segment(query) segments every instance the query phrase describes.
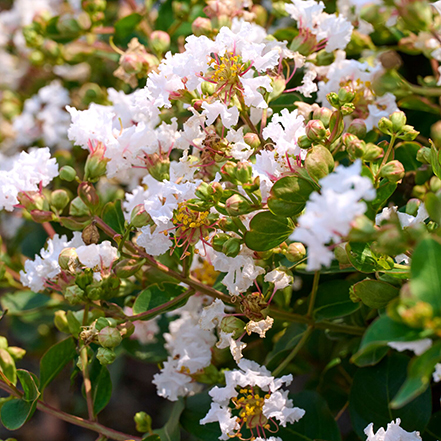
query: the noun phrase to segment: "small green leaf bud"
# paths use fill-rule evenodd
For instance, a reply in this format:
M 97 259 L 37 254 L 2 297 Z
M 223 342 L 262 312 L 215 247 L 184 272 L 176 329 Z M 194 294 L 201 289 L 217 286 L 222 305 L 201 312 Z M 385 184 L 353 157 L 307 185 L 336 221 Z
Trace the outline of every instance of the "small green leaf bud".
M 101 282 L 93 282 L 93 283 L 87 286 L 86 289 L 86 294 L 88 299 L 93 300 L 99 300 L 104 298 L 105 293 L 103 288 L 101 284 Z
M 378 125 L 379 130 L 383 133 L 385 134 L 392 135 L 393 133 L 393 125 L 391 121 L 387 118 L 386 117 L 382 117 L 379 122 Z
M 54 191 L 51 193 L 51 205 L 57 210 L 61 211 L 67 206 L 70 201 L 70 199 L 67 192 L 63 189 L 59 189 Z
M 338 94 L 334 92 L 331 92 L 327 94 L 326 97 L 331 106 L 338 109 L 341 105 Z
M 226 256 L 231 257 L 236 257 L 240 251 L 241 243 L 241 241 L 237 238 L 230 237 L 229 239 L 225 241 L 222 247 L 222 251 Z
M 236 168 L 236 172 L 235 174 L 238 181 L 242 183 L 248 183 L 251 179 L 253 170 L 251 166 L 247 163 L 243 162 L 238 162 Z
M 360 139 L 364 139 L 367 133 L 367 128 L 365 123 L 364 120 L 360 119 L 354 119 L 348 128 L 347 132 L 356 136 Z
M 355 96 L 353 89 L 347 86 L 340 88 L 338 92 L 338 98 L 340 102 L 340 103 L 344 103 L 344 104 L 352 102 Z
M 92 182 L 98 181 L 101 176 L 105 175 L 107 167 L 107 163 L 109 159 L 104 157 L 105 152 L 106 148 L 102 142 L 96 142 L 94 146 L 91 148 L 91 152 L 88 157 L 86 161 L 85 168 L 85 180 Z
M 92 283 L 93 279 L 93 272 L 90 268 L 86 268 L 86 269 L 76 275 L 75 282 L 80 288 L 84 290 L 88 285 Z
M 308 139 L 314 142 L 319 142 L 325 138 L 326 134 L 326 129 L 323 123 L 319 120 L 310 120 L 307 124 L 305 130 L 306 135 Z
M 310 147 L 311 147 L 312 142 L 310 141 L 306 135 L 303 135 L 299 137 L 297 143 L 300 148 L 306 149 Z
M 405 171 L 404 166 L 398 160 L 394 160 L 387 163 L 381 168 L 380 172 L 380 176 L 385 178 L 392 182 L 397 182 L 401 180 L 405 175 Z
M 136 429 L 138 432 L 145 433 L 150 433 L 152 430 L 152 418 L 147 413 L 143 412 L 137 412 L 134 417 L 134 420 L 136 425 Z
M 227 234 L 223 233 L 218 233 L 213 236 L 212 243 L 213 248 L 215 251 L 222 252 L 224 243 L 231 238 L 231 236 Z
M 207 18 L 202 17 L 198 17 L 193 21 L 192 26 L 192 31 L 194 35 L 198 37 L 203 35 L 207 36 L 211 35 L 213 30 L 212 27 L 211 20 Z
M 169 34 L 165 32 L 160 30 L 155 30 L 157 31 L 153 31 L 150 35 L 150 42 L 149 42 L 151 47 L 154 52 L 161 54 L 165 53 L 169 48 L 170 46 L 170 38 Z
M 416 158 L 417 160 L 418 161 L 424 164 L 430 164 L 431 162 L 431 149 L 427 147 L 423 147 L 418 150 Z
M 138 228 L 139 228 L 143 227 L 152 223 L 152 219 L 150 215 L 145 209 L 145 208 L 144 204 L 140 204 L 136 206 L 132 210 L 131 214 L 131 218 L 130 223 L 133 227 Z
M 110 364 L 114 362 L 116 358 L 116 354 L 113 350 L 108 348 L 100 347 L 97 352 L 97 358 L 99 361 L 101 365 L 106 365 Z
M 121 335 L 118 329 L 107 326 L 99 331 L 98 338 L 99 343 L 104 347 L 107 348 L 113 348 L 117 346 L 121 343 L 122 339 Z
M 74 180 L 76 176 L 76 172 L 75 169 L 70 166 L 64 166 L 60 169 L 59 174 L 59 176 L 62 180 L 70 182 Z
M 420 132 L 416 131 L 413 127 L 409 125 L 405 125 L 402 129 L 402 133 L 398 135 L 399 138 L 405 141 L 412 141 L 416 139 Z
M 397 133 L 401 131 L 406 123 L 407 119 L 405 113 L 401 111 L 397 111 L 392 113 L 389 117 L 389 118 L 392 123 L 392 129 L 394 133 Z
M 70 304 L 75 305 L 82 303 L 85 299 L 84 292 L 78 285 L 73 285 L 65 288 L 64 292 L 64 296 L 65 298 Z

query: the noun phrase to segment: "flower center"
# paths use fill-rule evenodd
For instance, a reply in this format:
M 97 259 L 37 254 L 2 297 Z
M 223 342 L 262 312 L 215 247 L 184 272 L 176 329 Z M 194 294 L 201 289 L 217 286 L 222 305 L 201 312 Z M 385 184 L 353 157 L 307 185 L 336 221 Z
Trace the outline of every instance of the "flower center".
M 210 66 L 214 69 L 211 73 L 211 80 L 221 85 L 226 84 L 230 84 L 232 85 L 239 81 L 239 77 L 241 76 L 248 70 L 250 63 L 244 63 L 240 56 L 236 55 L 232 52 L 228 52 L 223 56 L 219 57 L 215 56 L 210 63 Z

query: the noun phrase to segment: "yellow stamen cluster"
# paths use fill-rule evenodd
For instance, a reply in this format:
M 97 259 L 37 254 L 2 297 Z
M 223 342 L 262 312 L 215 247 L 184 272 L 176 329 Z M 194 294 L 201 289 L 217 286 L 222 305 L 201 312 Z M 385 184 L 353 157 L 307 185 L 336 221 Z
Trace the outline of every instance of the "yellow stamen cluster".
M 231 52 L 227 52 L 225 55 L 219 58 L 219 62 L 213 58 L 210 64 L 214 68 L 214 72 L 212 74 L 212 80 L 221 83 L 235 83 L 242 72 L 243 72 L 247 69 L 247 65 L 243 63 L 240 57 Z
M 193 271 L 193 275 L 199 280 L 203 283 L 208 285 L 213 286 L 216 281 L 218 276 L 219 276 L 219 272 L 215 271 L 213 266 L 208 261 L 204 259 L 202 262 L 202 267 L 197 268 Z M 195 250 L 196 254 L 198 250 Z
M 208 219 L 209 211 L 199 212 L 190 209 L 183 203 L 179 203 L 177 212 L 172 220 L 174 224 L 180 228 L 181 232 L 185 232 L 187 230 L 200 228 L 204 226 L 208 226 L 210 224 L 210 220 Z

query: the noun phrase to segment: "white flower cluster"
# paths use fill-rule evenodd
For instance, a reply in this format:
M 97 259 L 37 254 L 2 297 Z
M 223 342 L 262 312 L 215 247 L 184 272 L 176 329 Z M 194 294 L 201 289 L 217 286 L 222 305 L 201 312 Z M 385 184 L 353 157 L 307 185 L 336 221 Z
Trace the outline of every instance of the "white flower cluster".
M 28 152 L 23 152 L 10 159 L 5 159 L 0 166 L 0 209 L 4 209 L 11 212 L 19 202 L 18 198 L 19 193 L 40 192 L 41 188 L 47 186 L 58 174 L 58 166 L 55 159 L 51 157 L 49 148 L 32 148 Z
M 281 389 L 284 384 L 288 386 L 292 380 L 292 374 L 275 379 L 267 369 L 250 360 L 243 359 L 238 363 L 239 369 L 225 372 L 225 378 L 226 386 L 221 388 L 216 386 L 208 392 L 213 399 L 210 410 L 199 423 L 204 424 L 212 422 L 219 422 L 222 434 L 218 439 L 227 440 L 236 435 L 244 425 L 251 431 L 252 436 L 254 436 L 253 429 L 255 429 L 255 435 L 263 435 L 266 439 L 265 429 L 270 429 L 270 423 L 276 425 L 271 431 L 277 428 L 276 419 L 283 428 L 288 423 L 298 422 L 305 414 L 304 410 L 293 406 L 292 400 L 288 398 L 288 391 Z M 230 407 L 231 402 L 235 407 Z
M 340 165 L 330 174 L 319 181 L 321 188 L 320 193 L 316 192 L 312 193 L 306 205 L 305 212 L 299 217 L 298 226 L 289 239 L 300 241 L 308 246 L 308 254 L 307 269 L 311 271 L 320 269 L 321 265 L 329 266 L 334 256 L 327 246 L 332 242 L 339 243 L 342 237 L 348 234 L 354 219 L 366 211 L 366 204 L 359 199 L 373 200 L 376 194 L 370 179 L 361 176 L 361 161 L 358 160 L 348 168 Z
M 170 314 L 180 316 L 169 324 L 169 333 L 163 334 L 166 341 L 165 346 L 170 355 L 164 363 L 160 373 L 154 375 L 153 383 L 157 386 L 158 395 L 173 401 L 177 400 L 179 396 L 191 395 L 201 390 L 201 386 L 190 376 L 201 371 L 211 363 L 211 348 L 217 340 L 212 331 L 203 330 L 199 325 L 200 313 L 206 298 L 199 296 L 192 296 L 185 306 Z
M 16 134 L 15 139 L 15 143 L 20 146 L 29 146 L 40 140 L 49 147 L 70 148 L 71 144 L 68 140 L 66 134 L 70 124 L 70 118 L 65 109 L 66 105 L 70 104 L 69 92 L 63 87 L 59 81 L 53 81 L 52 83 L 40 89 L 37 94 L 26 100 L 24 104 L 23 112 L 13 120 L 13 128 Z
M 388 424 L 386 430 L 383 428 L 381 428 L 374 434 L 373 423 L 367 426 L 364 432 L 367 436 L 366 441 L 423 441 L 418 431 L 408 432 L 400 427 L 401 420 L 397 417 L 396 422 L 392 421 L 392 422 Z

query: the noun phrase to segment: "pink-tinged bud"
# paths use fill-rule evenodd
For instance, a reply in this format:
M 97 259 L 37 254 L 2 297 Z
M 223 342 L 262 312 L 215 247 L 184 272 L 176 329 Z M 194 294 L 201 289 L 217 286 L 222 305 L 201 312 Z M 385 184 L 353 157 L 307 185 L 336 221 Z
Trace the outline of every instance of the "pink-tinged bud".
M 307 138 L 314 142 L 319 142 L 325 138 L 326 134 L 326 128 L 325 128 L 323 123 L 319 120 L 312 120 L 307 123 L 305 130 Z
M 320 145 L 317 145 L 310 149 L 305 159 L 305 166 L 308 173 L 311 177 L 317 181 L 321 179 L 326 176 L 334 170 L 335 162 L 333 156 L 327 148 Z
M 128 53 L 128 54 L 123 54 L 120 60 L 120 64 L 126 73 L 130 74 L 134 74 L 139 73 L 142 69 L 143 65 L 142 61 L 137 55 Z
M 86 161 L 85 170 L 85 180 L 87 181 L 94 182 L 98 181 L 101 176 L 105 175 L 107 166 L 109 159 L 105 157 L 106 148 L 104 144 L 100 142 L 94 142 L 96 143 L 89 142 L 90 153 Z
M 394 160 L 387 163 L 382 167 L 380 171 L 380 175 L 381 177 L 385 177 L 387 179 L 391 182 L 397 182 L 401 180 L 404 176 L 405 174 L 405 170 L 403 165 L 397 160 Z
M 244 140 L 246 144 L 250 146 L 253 150 L 255 150 L 259 148 L 261 144 L 261 142 L 258 135 L 250 132 L 244 135 Z
M 150 45 L 153 51 L 157 53 L 162 54 L 166 52 L 169 49 L 170 45 L 170 38 L 169 34 L 165 32 L 160 30 L 156 30 L 151 33 L 150 38 Z
M 210 19 L 202 17 L 198 17 L 193 21 L 192 26 L 192 31 L 194 35 L 198 37 L 204 35 L 209 37 L 212 33 L 212 25 Z
M 198 99 L 193 102 L 193 108 L 198 112 L 203 110 L 202 105 L 204 102 L 204 100 Z
M 364 160 L 369 162 L 378 160 L 384 156 L 384 150 L 380 147 L 372 143 L 368 143 L 366 146 L 365 151 L 363 158 Z
M 365 138 L 367 132 L 367 128 L 365 123 L 364 120 L 360 119 L 354 119 L 348 128 L 347 132 L 356 136 L 360 139 L 364 139 L 364 136 Z
M 38 223 L 50 222 L 53 218 L 53 213 L 49 211 L 37 210 L 32 210 L 31 209 L 30 214 L 33 220 Z
M 295 242 L 288 245 L 287 249 L 283 251 L 284 254 L 287 259 L 291 262 L 297 262 L 303 259 L 306 255 L 306 249 L 304 245 L 299 242 Z
M 236 216 L 249 213 L 251 208 L 251 203 L 243 196 L 239 194 L 236 194 L 227 199 L 225 206 L 226 210 L 230 216 Z
M 99 204 L 99 197 L 96 191 L 94 185 L 89 182 L 82 182 L 78 187 L 78 195 L 87 207 L 91 209 L 96 208 Z
M 43 194 L 36 192 L 26 192 L 24 193 L 20 192 L 17 197 L 19 201 L 20 205 L 24 206 L 28 211 L 35 210 L 44 210 L 50 208 Z
M 321 121 L 325 127 L 329 126 L 330 119 L 332 114 L 332 110 L 329 109 L 324 107 L 322 107 L 313 111 L 313 119 Z
M 138 204 L 140 205 L 135 206 L 131 213 L 131 218 L 130 223 L 133 227 L 138 228 L 140 228 L 149 224 L 153 221 L 152 220 L 151 216 L 147 212 L 143 204 Z
M 340 88 L 338 92 L 338 96 L 340 103 L 344 103 L 344 104 L 352 102 L 355 96 L 355 94 L 352 88 L 348 86 L 347 86 Z
M 357 158 L 360 158 L 364 156 L 365 152 L 365 143 L 362 141 L 358 139 L 349 142 L 346 146 L 346 151 L 347 151 L 350 158 L 354 160 Z

